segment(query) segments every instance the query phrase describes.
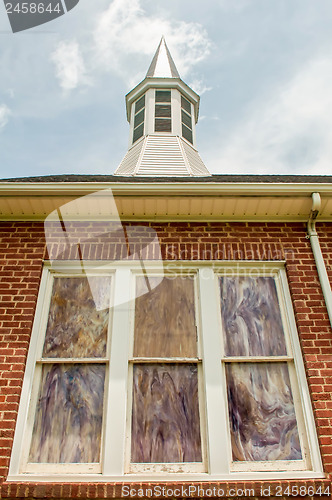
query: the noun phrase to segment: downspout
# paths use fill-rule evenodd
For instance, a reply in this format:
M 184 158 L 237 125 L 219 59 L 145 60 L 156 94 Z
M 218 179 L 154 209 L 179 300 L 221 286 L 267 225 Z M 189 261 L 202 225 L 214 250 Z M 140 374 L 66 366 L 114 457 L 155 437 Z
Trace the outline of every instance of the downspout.
M 307 226 L 307 237 L 310 241 L 315 261 L 324 298 L 331 326 L 332 326 L 332 292 L 325 264 L 322 253 L 316 228 L 316 220 L 321 207 L 321 198 L 319 193 L 312 193 L 312 207 Z

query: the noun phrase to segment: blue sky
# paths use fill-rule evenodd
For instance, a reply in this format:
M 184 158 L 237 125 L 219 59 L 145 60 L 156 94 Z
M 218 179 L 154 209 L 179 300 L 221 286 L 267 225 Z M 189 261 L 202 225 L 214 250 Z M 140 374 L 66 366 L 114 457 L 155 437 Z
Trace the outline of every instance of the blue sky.
M 332 0 L 206 0 L 202 2 L 190 0 L 80 0 L 79 4 L 67 14 L 47 24 L 24 32 L 12 34 L 3 3 L 0 1 L 0 178 L 58 174 L 112 174 L 127 151 L 129 130 L 125 112 L 124 95 L 144 77 L 160 39 L 164 35 L 182 79 L 201 95 L 200 118 L 197 127 L 198 150 L 211 173 L 306 174 L 332 174 Z

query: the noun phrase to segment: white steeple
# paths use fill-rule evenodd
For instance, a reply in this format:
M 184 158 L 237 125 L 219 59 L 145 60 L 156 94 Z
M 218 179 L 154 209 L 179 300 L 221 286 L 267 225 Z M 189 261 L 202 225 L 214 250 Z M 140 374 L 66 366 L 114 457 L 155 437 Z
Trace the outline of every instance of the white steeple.
M 165 38 L 163 36 L 160 42 L 147 73 L 145 78 L 153 77 L 158 78 L 156 77 L 168 78 L 166 77 L 175 78 L 180 78 L 180 76 L 166 44 Z
M 207 176 L 211 175 L 200 158 L 196 148 L 196 132 L 195 127 L 198 119 L 199 103 L 199 96 L 187 85 L 182 81 L 166 44 L 164 37 L 162 38 L 147 73 L 145 79 L 126 95 L 127 118 L 130 124 L 129 149 L 114 175 L 135 176 L 151 176 L 155 177 L 172 176 Z

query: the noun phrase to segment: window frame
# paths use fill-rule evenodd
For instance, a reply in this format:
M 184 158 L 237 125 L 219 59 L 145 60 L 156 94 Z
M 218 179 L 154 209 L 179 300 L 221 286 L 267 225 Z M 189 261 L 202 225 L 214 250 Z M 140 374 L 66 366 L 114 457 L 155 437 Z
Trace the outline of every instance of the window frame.
M 71 471 L 65 474 L 63 470 L 43 470 L 43 463 L 38 472 L 27 472 L 22 466 L 22 444 L 25 433 L 31 392 L 36 389 L 33 383 L 37 349 L 42 342 L 45 334 L 42 325 L 47 321 L 48 313 L 45 303 L 52 273 L 64 273 L 83 274 L 79 262 L 65 262 L 53 272 L 50 262 L 45 262 L 43 270 L 26 367 L 10 465 L 8 481 L 40 481 L 63 482 L 85 481 L 89 482 L 122 481 L 139 482 L 147 478 L 154 481 L 181 481 L 246 480 L 313 478 L 324 478 L 315 425 L 290 294 L 288 286 L 284 262 L 238 261 L 163 261 L 163 267 L 167 274 L 197 273 L 196 318 L 203 360 L 201 364 L 200 391 L 203 402 L 200 406 L 202 453 L 206 472 L 191 471 L 174 469 L 164 473 L 164 467 L 130 473 L 127 468 L 128 458 L 128 442 L 126 438 L 129 418 L 128 399 L 131 395 L 130 386 L 129 349 L 132 341 L 134 304 L 133 295 L 133 285 L 128 286 L 141 271 L 141 263 L 136 261 L 111 263 L 93 262 L 85 266 L 92 273 L 112 275 L 112 292 L 118 303 L 113 309 L 111 334 L 108 347 L 110 351 L 109 375 L 105 389 L 104 445 L 102 444 L 101 472 L 97 473 L 88 469 Z M 298 386 L 302 389 L 298 396 L 302 408 L 304 431 L 308 440 L 306 453 L 311 458 L 305 470 L 255 469 L 251 463 L 240 471 L 232 468 L 231 462 L 226 385 L 222 365 L 222 337 L 218 277 L 225 272 L 237 275 L 241 272 L 278 277 L 280 296 L 285 313 L 294 355 L 294 368 L 297 374 Z M 161 263 L 145 261 L 145 272 L 149 275 L 161 273 Z M 227 443 L 226 450 L 219 443 Z M 120 330 L 123 335 L 115 335 Z
M 206 434 L 205 430 L 206 424 L 204 397 L 201 336 L 202 336 L 198 292 L 197 274 L 191 270 L 187 269 L 179 275 L 175 272 L 162 274 L 166 277 L 192 277 L 194 282 L 195 321 L 197 340 L 197 357 L 135 357 L 133 351 L 134 351 L 135 317 L 135 304 L 131 311 L 130 320 L 130 344 L 128 362 L 128 380 L 127 403 L 126 438 L 125 463 L 125 473 L 159 473 L 164 472 L 173 473 L 205 473 L 207 470 L 207 457 Z M 131 435 L 132 413 L 133 389 L 133 368 L 136 363 L 142 364 L 147 363 L 165 364 L 166 363 L 178 364 L 192 363 L 197 365 L 198 385 L 198 392 L 200 427 L 202 462 L 178 463 L 135 463 L 131 462 Z M 132 273 L 131 288 L 131 294 L 134 302 L 136 281 L 137 277 L 144 277 L 145 273 L 135 269 Z M 149 276 L 157 277 L 162 276 L 158 270 L 151 271 L 147 272 Z
M 104 453 L 104 436 L 106 419 L 105 413 L 107 393 L 106 389 L 108 385 L 110 352 L 112 329 L 112 307 L 109 311 L 106 351 L 104 358 L 61 358 L 57 357 L 51 358 L 44 358 L 42 354 L 46 333 L 53 288 L 54 279 L 59 278 L 84 277 L 87 273 L 83 274 L 80 269 L 73 269 L 66 273 L 54 271 L 48 274 L 42 301 L 43 308 L 41 317 L 38 323 L 38 341 L 33 345 L 34 363 L 35 367 L 32 377 L 32 385 L 27 412 L 26 432 L 24 434 L 24 445 L 22 449 L 20 464 L 20 469 L 21 473 L 33 473 L 43 471 L 44 473 L 53 472 L 61 473 L 65 471 L 71 473 L 79 473 L 83 472 L 100 473 L 102 466 L 102 457 Z M 51 364 L 101 364 L 105 365 L 104 392 L 103 399 L 103 417 L 101 434 L 100 457 L 100 462 L 96 463 L 32 463 L 28 461 L 31 443 L 39 392 L 41 385 L 42 370 L 43 365 Z M 106 275 L 104 270 L 99 272 L 93 271 L 89 272 L 87 276 L 107 276 L 111 277 L 110 298 L 110 303 L 113 303 L 114 297 L 114 273 L 109 271 Z
M 228 399 L 227 394 L 226 371 L 226 365 L 234 363 L 274 363 L 283 362 L 287 363 L 288 372 L 290 381 L 297 424 L 301 448 L 303 456 L 302 460 L 251 461 L 231 461 L 231 471 L 239 472 L 254 471 L 267 470 L 308 470 L 311 466 L 309 445 L 305 430 L 305 425 L 300 395 L 299 386 L 295 366 L 294 343 L 291 334 L 291 327 L 284 293 L 282 287 L 280 273 L 276 274 L 267 272 L 264 273 L 253 270 L 249 276 L 254 278 L 263 277 L 272 277 L 274 280 L 281 317 L 284 335 L 286 350 L 286 355 L 274 356 L 227 356 L 224 351 L 224 345 L 223 345 L 221 362 L 223 367 L 223 380 L 226 402 Z M 232 270 L 225 270 L 216 274 L 216 278 L 220 297 L 219 278 L 224 277 L 234 276 Z M 229 453 L 232 457 L 230 428 L 228 425 L 229 437 Z M 235 277 L 247 276 L 243 269 L 237 273 Z M 222 314 L 221 301 L 220 302 L 220 318 Z M 221 330 L 223 335 L 223 328 L 221 323 Z

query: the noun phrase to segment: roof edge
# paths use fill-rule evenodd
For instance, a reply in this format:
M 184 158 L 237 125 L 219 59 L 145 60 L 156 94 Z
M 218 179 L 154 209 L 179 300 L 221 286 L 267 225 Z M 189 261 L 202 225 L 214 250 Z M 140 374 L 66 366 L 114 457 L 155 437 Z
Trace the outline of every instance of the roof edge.
M 196 178 L 180 177 L 137 177 L 102 174 L 93 175 L 77 174 L 61 174 L 57 175 L 33 176 L 0 179 L 0 185 L 8 185 L 17 183 L 28 184 L 42 184 L 46 183 L 63 184 L 71 183 L 73 184 L 80 183 L 84 184 L 107 183 L 142 183 L 146 184 L 151 183 L 168 183 L 199 182 L 213 183 L 252 184 L 252 183 L 261 184 L 332 184 L 332 175 L 291 175 L 273 174 L 269 175 L 253 174 L 212 174 L 208 176 Z
M 97 182 L 89 183 L 85 182 L 65 183 L 52 182 L 38 183 L 26 183 L 22 182 L 12 183 L 0 183 L 0 197 L 13 196 L 35 196 L 42 197 L 70 195 L 77 196 L 88 194 L 93 192 L 111 189 L 115 195 L 123 195 L 130 196 L 139 195 L 152 196 L 157 194 L 171 196 L 184 196 L 188 197 L 217 195 L 222 196 L 230 195 L 237 196 L 265 197 L 294 196 L 310 196 L 314 192 L 318 192 L 323 196 L 332 196 L 332 183 L 258 183 L 202 182 L 202 178 L 186 177 L 186 183 L 173 181 L 152 182 L 147 178 L 143 179 L 150 182 L 137 182 L 137 177 L 131 178 L 129 183 L 127 178 L 125 182 Z

